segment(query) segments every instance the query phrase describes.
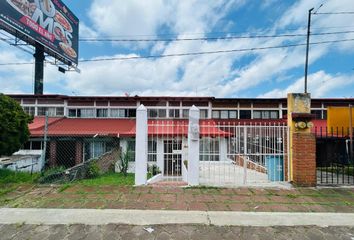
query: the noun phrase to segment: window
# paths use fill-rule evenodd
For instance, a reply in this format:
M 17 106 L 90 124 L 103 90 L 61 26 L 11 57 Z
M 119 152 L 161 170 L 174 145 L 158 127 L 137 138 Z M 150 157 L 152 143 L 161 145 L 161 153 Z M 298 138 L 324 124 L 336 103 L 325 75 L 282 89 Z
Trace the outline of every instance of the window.
M 135 118 L 136 116 L 136 109 L 126 109 L 126 117 L 131 118 Z
M 279 112 L 275 110 L 254 110 L 253 113 L 253 118 L 256 119 L 278 119 L 279 117 Z
M 313 110 L 312 109 L 311 114 L 314 114 L 315 115 L 315 119 L 322 119 L 322 110 Z
M 148 109 L 148 118 L 166 118 L 166 109 Z
M 183 111 L 182 117 L 185 118 L 189 118 L 189 109 L 185 109 L 181 110 Z
M 201 109 L 200 112 L 200 119 L 204 119 L 208 118 L 208 110 L 206 109 Z
M 323 119 L 325 119 L 326 121 L 327 117 L 327 110 L 323 110 Z
M 261 111 L 256 111 L 256 109 L 253 113 L 253 118 L 256 119 L 261 119 Z
M 200 141 L 200 161 L 218 161 L 220 160 L 219 155 L 219 139 L 207 138 L 202 138 Z
M 230 111 L 229 112 L 229 118 L 232 119 L 237 119 L 237 111 L 236 110 L 232 110 Z
M 212 118 L 216 119 L 220 118 L 220 111 L 212 111 Z
M 180 110 L 178 109 L 170 109 L 169 112 L 169 117 L 172 118 L 179 118 L 180 116 Z
M 95 116 L 95 109 L 78 109 L 77 112 L 77 117 L 86 118 L 94 118 Z
M 220 118 L 223 119 L 228 119 L 228 111 L 224 110 L 220 112 Z
M 31 144 L 31 150 L 41 150 L 42 148 L 42 142 L 40 141 L 32 141 Z
M 38 116 L 46 116 L 47 113 L 49 117 L 55 116 L 55 108 L 53 107 L 38 107 Z
M 96 111 L 98 119 L 99 118 L 107 118 L 108 116 L 108 109 L 97 109 Z
M 268 111 L 262 111 L 262 119 L 269 119 L 270 117 L 270 112 Z
M 41 141 L 29 141 L 25 143 L 22 149 L 25 150 L 42 150 L 43 146 L 43 142 Z
M 85 146 L 85 161 L 89 160 L 90 159 L 97 158 L 104 154 L 106 152 L 106 142 L 100 141 L 95 141 L 91 142 L 86 142 L 84 146 Z
M 35 114 L 35 107 L 23 107 L 24 112 L 28 114 L 29 115 L 34 116 Z
M 271 111 L 270 114 L 270 118 L 273 119 L 279 119 L 279 111 Z
M 69 117 L 77 117 L 77 110 L 75 109 L 69 109 L 68 113 Z
M 46 116 L 47 113 L 49 117 L 62 116 L 64 115 L 64 108 L 62 107 L 38 107 L 38 116 Z
M 129 139 L 127 142 L 127 154 L 129 154 L 129 161 L 135 161 L 135 139 Z
M 64 107 L 57 107 L 56 110 L 56 116 L 64 116 Z
M 212 113 L 212 118 L 217 119 L 237 119 L 237 115 L 238 115 L 236 110 L 214 110 Z
M 148 161 L 155 162 L 157 161 L 157 141 L 155 140 L 149 140 L 148 143 Z
M 240 119 L 251 119 L 251 110 L 240 110 Z
M 115 118 L 126 118 L 126 110 L 124 109 L 111 109 L 110 112 L 110 117 Z

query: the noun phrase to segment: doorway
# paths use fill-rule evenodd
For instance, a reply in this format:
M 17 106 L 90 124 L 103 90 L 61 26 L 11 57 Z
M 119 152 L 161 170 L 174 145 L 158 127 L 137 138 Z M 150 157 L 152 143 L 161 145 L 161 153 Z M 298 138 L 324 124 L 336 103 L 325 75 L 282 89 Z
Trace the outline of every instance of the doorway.
M 172 140 L 165 140 L 164 143 L 164 175 L 167 176 L 181 176 L 182 172 L 181 168 L 182 160 L 182 140 L 176 139 Z

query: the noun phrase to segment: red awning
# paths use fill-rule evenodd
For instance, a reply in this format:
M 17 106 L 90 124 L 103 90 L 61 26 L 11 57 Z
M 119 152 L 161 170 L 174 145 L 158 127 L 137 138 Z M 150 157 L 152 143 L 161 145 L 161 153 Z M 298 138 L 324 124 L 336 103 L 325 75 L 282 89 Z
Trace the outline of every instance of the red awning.
M 136 132 L 136 119 L 93 119 L 71 118 L 49 118 L 48 123 L 48 136 L 69 136 L 73 137 L 78 136 L 103 136 L 126 137 L 134 137 Z M 148 120 L 148 130 L 149 136 L 188 136 L 188 120 Z M 223 137 L 232 135 L 229 132 L 221 130 L 218 125 L 214 120 L 200 120 L 200 135 L 214 137 L 223 136 Z M 39 137 L 44 136 L 44 132 L 45 118 L 41 117 L 36 117 L 33 122 L 29 127 L 32 137 Z
M 48 125 L 48 136 L 109 136 L 119 137 L 120 136 L 135 136 L 135 120 L 125 119 L 96 119 L 66 118 L 62 118 L 56 121 L 50 121 Z M 37 120 L 36 129 L 30 128 L 31 136 L 35 137 L 44 136 L 44 120 Z M 37 127 L 40 125 L 41 123 L 41 127 Z

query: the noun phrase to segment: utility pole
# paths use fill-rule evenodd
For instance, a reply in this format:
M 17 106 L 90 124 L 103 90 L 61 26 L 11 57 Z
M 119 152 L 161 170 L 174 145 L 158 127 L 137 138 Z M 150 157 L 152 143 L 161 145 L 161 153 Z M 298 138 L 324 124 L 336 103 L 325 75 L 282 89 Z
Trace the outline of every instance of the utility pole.
M 43 95 L 43 88 L 44 68 L 44 62 L 45 58 L 44 53 L 44 48 L 41 44 L 37 43 L 36 42 L 35 51 L 35 55 L 34 53 L 35 61 L 35 66 L 34 93 L 36 95 Z
M 308 25 L 307 38 L 306 53 L 305 70 L 305 82 L 304 93 L 307 93 L 307 84 L 308 68 L 308 63 L 309 51 L 309 47 L 311 28 L 311 15 L 314 8 L 311 8 L 308 13 Z

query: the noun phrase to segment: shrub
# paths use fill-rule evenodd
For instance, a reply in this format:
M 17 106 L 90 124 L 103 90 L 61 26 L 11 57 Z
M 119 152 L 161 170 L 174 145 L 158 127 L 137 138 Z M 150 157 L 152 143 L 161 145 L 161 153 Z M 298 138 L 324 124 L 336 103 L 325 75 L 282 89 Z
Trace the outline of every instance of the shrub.
M 50 168 L 46 170 L 41 173 L 41 176 L 39 180 L 39 183 L 51 183 L 55 182 L 59 179 L 60 179 L 64 176 L 66 168 L 64 166 L 60 166 L 58 167 Z
M 121 173 L 123 173 L 124 176 L 127 176 L 129 166 L 129 162 L 131 158 L 131 154 L 133 154 L 129 151 L 125 151 L 127 152 L 121 152 L 121 154 L 119 164 L 119 169 Z
M 96 161 L 92 161 L 88 164 L 86 176 L 88 178 L 92 178 L 90 179 L 98 177 L 100 174 L 100 169 Z
M 148 173 L 152 174 L 150 175 L 153 176 L 157 175 L 161 173 L 161 171 L 157 165 L 155 163 L 154 165 L 148 166 Z

